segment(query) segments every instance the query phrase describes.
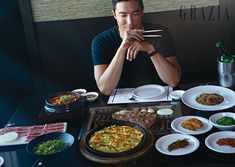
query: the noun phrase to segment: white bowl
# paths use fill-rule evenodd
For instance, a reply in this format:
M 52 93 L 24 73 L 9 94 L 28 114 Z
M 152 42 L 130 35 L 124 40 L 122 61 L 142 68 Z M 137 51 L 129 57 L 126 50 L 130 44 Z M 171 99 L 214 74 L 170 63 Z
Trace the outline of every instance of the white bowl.
M 79 94 L 83 94 L 87 92 L 87 90 L 85 89 L 75 89 L 73 90 L 72 91 L 72 92 L 79 93 Z
M 157 112 L 158 115 L 163 115 L 161 116 L 165 115 L 163 116 L 172 115 L 173 114 L 173 110 L 169 108 L 161 108 L 163 109 L 159 109 Z
M 171 96 L 173 100 L 180 100 L 183 95 L 185 92 L 184 90 L 174 90 L 176 91 L 172 91 L 170 94 L 170 96 Z
M 231 130 L 235 129 L 235 125 L 228 125 L 230 126 L 221 125 L 217 124 L 217 121 L 221 118 L 225 116 L 232 117 L 234 120 L 235 118 L 235 113 L 229 112 L 219 112 L 221 113 L 217 113 L 213 115 L 209 118 L 209 122 L 215 127 L 221 130 Z
M 88 92 L 83 94 L 80 96 L 85 96 L 88 102 L 89 101 L 91 102 L 94 101 L 98 98 L 99 94 L 96 92 Z

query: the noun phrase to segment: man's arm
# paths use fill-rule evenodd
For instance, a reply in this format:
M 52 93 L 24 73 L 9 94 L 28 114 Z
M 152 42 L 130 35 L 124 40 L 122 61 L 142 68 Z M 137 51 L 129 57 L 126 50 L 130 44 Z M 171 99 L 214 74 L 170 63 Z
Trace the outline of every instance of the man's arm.
M 180 81 L 181 75 L 181 68 L 177 58 L 174 56 L 169 57 L 165 58 L 163 57 L 158 53 L 154 54 L 156 55 L 151 56 L 151 59 L 158 74 L 162 81 L 167 84 L 173 87 L 177 86 Z
M 124 34 L 122 42 L 117 51 L 115 55 L 111 61 L 110 64 L 102 64 L 94 66 L 94 74 L 97 86 L 102 93 L 106 95 L 110 95 L 112 91 L 117 85 L 120 79 L 126 54 L 126 53 L 128 49 L 134 41 L 139 41 L 143 40 L 143 38 L 139 33 L 143 31 L 144 30 L 135 30 L 137 31 L 133 31 L 127 32 Z
M 178 86 L 176 85 L 180 82 L 181 76 L 181 69 L 180 64 L 176 56 L 172 55 L 168 55 L 167 57 L 163 57 L 160 52 L 159 54 L 158 46 L 155 46 L 151 43 L 144 40 L 142 41 L 134 41 L 131 46 L 128 47 L 127 55 L 127 59 L 131 60 L 135 59 L 138 52 L 140 51 L 144 51 L 150 54 L 156 51 L 151 57 L 151 60 L 156 70 L 156 71 L 163 82 L 173 87 Z M 169 39 L 168 40 L 172 39 L 171 38 L 170 34 L 167 34 Z M 169 42 L 168 45 L 170 44 Z
M 181 76 L 181 68 L 179 63 L 177 57 L 173 56 L 169 56 L 166 58 L 165 58 L 158 52 L 151 56 L 151 60 L 159 76 L 163 82 L 173 87 L 177 86 L 178 82 L 179 83 Z M 155 47 L 151 44 L 147 42 L 135 42 L 135 45 L 138 45 L 138 47 L 136 46 L 131 46 L 128 48 L 127 57 L 132 57 L 129 59 L 135 59 L 136 55 L 135 53 L 140 51 L 144 51 L 149 53 L 149 54 L 155 51 Z M 136 50 L 137 48 L 137 52 Z
M 120 79 L 122 71 L 123 65 L 125 58 L 126 50 L 122 49 L 118 49 L 114 57 L 109 65 L 107 64 L 98 65 L 94 66 L 94 74 L 97 85 L 99 89 L 102 93 L 106 95 L 110 95 L 112 91 L 117 85 Z

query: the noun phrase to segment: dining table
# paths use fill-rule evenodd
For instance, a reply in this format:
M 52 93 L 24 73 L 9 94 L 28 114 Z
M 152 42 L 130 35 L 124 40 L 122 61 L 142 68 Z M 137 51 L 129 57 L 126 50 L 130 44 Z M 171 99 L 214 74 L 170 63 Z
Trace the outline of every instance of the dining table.
M 184 116 L 199 116 L 207 119 L 212 115 L 222 111 L 203 111 L 192 108 L 186 105 L 180 100 L 176 100 L 161 102 L 150 102 L 126 104 L 107 104 L 109 96 L 105 96 L 100 93 L 98 99 L 92 102 L 87 102 L 81 113 L 71 116 L 55 118 L 53 117 L 47 118 L 40 115 L 43 109 L 47 95 L 42 95 L 28 96 L 24 97 L 9 120 L 6 126 L 27 126 L 45 124 L 59 122 L 67 122 L 67 127 L 66 132 L 72 134 L 75 140 L 72 146 L 65 152 L 57 156 L 53 156 L 43 159 L 41 159 L 37 156 L 30 154 L 26 149 L 26 144 L 6 146 L 0 146 L 0 156 L 4 158 L 4 162 L 3 167 L 28 167 L 35 166 L 62 167 L 66 166 L 71 167 L 92 167 L 96 166 L 99 167 L 104 166 L 143 167 L 141 166 L 168 167 L 178 166 L 185 167 L 235 167 L 235 158 L 234 154 L 226 154 L 213 151 L 205 145 L 205 139 L 208 135 L 220 131 L 214 127 L 209 131 L 203 134 L 194 136 L 199 140 L 200 144 L 197 150 L 189 154 L 176 156 L 167 155 L 160 152 L 155 148 L 155 142 L 164 135 L 175 133 L 170 126 L 169 121 L 168 123 L 169 127 L 162 133 L 154 133 L 153 143 L 150 149 L 143 155 L 131 160 L 112 164 L 94 161 L 86 157 L 81 151 L 81 141 L 84 135 L 89 132 L 92 128 L 91 116 L 93 111 L 102 110 L 109 110 L 122 108 L 149 106 L 173 106 L 178 114 L 177 117 Z M 187 90 L 199 84 L 197 83 L 189 83 L 187 84 L 182 84 L 178 87 L 173 89 Z M 235 112 L 235 108 L 234 106 L 230 108 L 222 110 L 228 112 Z M 37 163 L 42 160 L 42 165 Z

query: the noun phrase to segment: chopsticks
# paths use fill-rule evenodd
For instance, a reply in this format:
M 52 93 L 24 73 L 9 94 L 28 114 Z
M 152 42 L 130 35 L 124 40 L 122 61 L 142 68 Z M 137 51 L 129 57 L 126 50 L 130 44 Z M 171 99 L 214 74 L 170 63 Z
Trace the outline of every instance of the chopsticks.
M 147 30 L 143 32 L 145 33 L 158 32 L 164 31 L 162 30 Z
M 148 30 L 144 31 L 144 33 L 143 37 L 162 37 L 162 35 L 152 34 L 148 34 L 150 35 L 144 34 L 146 33 L 159 32 L 164 31 L 162 30 Z
M 162 35 L 143 35 L 143 37 L 162 37 Z

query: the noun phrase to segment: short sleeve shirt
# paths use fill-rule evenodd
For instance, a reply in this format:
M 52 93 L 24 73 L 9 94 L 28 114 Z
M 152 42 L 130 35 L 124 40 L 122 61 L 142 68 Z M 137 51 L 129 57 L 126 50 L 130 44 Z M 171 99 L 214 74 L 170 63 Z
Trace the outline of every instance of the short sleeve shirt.
M 117 86 L 117 88 L 128 87 L 135 87 L 146 84 L 164 84 L 159 77 L 149 56 L 147 52 L 140 51 L 137 55 L 135 60 L 129 61 L 125 59 L 124 63 L 121 77 Z M 98 35 L 93 39 L 91 48 L 92 54 L 93 65 L 110 64 L 118 49 L 121 44 L 122 40 L 119 33 L 118 26 L 113 26 L 115 27 L 110 28 L 103 32 Z M 147 24 L 143 24 L 145 30 L 157 29 L 161 29 L 164 31 L 157 33 L 163 37 L 159 38 L 146 38 L 145 40 L 153 44 L 157 51 L 164 57 L 175 56 L 175 52 L 173 40 L 171 34 L 168 29 L 159 25 Z

